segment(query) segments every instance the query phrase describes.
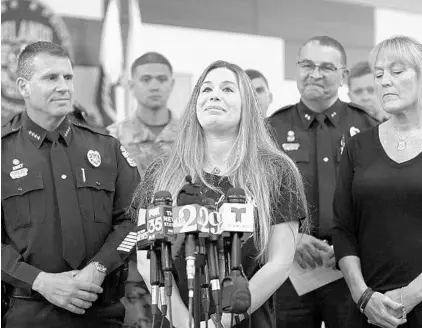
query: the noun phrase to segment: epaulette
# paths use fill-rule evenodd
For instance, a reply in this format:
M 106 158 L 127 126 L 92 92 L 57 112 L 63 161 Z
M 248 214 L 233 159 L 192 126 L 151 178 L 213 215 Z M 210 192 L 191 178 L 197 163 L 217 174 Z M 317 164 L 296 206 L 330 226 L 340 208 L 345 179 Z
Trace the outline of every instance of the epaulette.
M 351 102 L 347 103 L 348 106 L 353 109 L 362 111 L 366 113 L 366 112 L 363 107 L 355 103 Z
M 97 134 L 105 135 L 106 136 L 111 137 L 111 136 L 104 127 L 94 127 L 86 123 L 76 119 L 72 119 L 70 120 L 73 124 L 73 125 L 77 127 L 85 130 L 89 130 L 89 131 L 94 133 Z
M 277 114 L 286 110 L 290 109 L 296 105 L 294 104 L 289 104 L 291 105 L 287 105 L 277 110 L 270 115 L 270 117 L 271 117 Z
M 17 115 L 16 115 L 5 125 L 1 127 L 1 137 L 2 139 L 7 136 L 17 132 L 22 128 L 22 124 L 20 119 L 21 115 L 19 114 Z

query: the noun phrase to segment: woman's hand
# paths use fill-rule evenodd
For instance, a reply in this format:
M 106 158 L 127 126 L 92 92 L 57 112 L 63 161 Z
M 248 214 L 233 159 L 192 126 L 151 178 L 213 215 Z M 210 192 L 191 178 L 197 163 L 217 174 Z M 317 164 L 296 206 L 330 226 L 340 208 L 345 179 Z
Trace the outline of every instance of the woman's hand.
M 370 299 L 364 311 L 364 312 L 368 319 L 368 323 L 379 327 L 386 328 L 394 328 L 406 322 L 406 319 L 400 319 L 392 313 L 399 313 L 396 311 L 402 311 L 402 307 L 400 303 L 395 302 L 385 295 L 378 292 L 375 292 Z
M 326 243 L 310 235 L 304 234 L 300 234 L 295 255 L 295 260 L 301 268 L 305 269 L 309 268 L 313 269 L 324 264 L 323 257 L 331 259 L 327 265 L 328 266 L 333 266 L 335 263 L 334 253 L 332 248 Z
M 408 286 L 405 287 L 389 291 L 384 294 L 392 300 L 403 305 L 407 314 L 412 311 L 415 306 L 419 304 L 419 302 L 416 296 Z M 402 310 L 396 312 L 398 313 L 393 313 L 393 315 L 397 317 L 401 317 L 402 315 Z

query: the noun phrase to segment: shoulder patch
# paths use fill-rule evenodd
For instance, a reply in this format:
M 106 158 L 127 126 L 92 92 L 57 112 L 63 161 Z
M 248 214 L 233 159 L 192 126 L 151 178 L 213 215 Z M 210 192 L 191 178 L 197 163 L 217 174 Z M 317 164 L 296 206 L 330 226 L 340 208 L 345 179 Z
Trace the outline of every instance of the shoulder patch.
M 17 114 L 19 115 L 14 116 L 7 124 L 1 127 L 1 138 L 7 137 L 7 136 L 17 132 L 22 128 L 21 120 L 20 119 L 21 115 Z
M 136 167 L 136 163 L 135 162 L 130 156 L 126 149 L 125 149 L 123 145 L 121 145 L 120 148 L 121 152 L 123 156 L 131 167 Z
M 279 113 L 290 109 L 294 107 L 297 104 L 289 104 L 291 105 L 287 105 L 279 109 L 272 113 L 269 117 L 271 117 Z
M 351 103 L 347 103 L 347 106 L 353 110 L 357 111 L 359 115 L 363 115 L 366 118 L 368 126 L 371 127 L 375 126 L 379 124 L 378 120 L 370 115 L 363 107 L 357 104 L 350 102 Z

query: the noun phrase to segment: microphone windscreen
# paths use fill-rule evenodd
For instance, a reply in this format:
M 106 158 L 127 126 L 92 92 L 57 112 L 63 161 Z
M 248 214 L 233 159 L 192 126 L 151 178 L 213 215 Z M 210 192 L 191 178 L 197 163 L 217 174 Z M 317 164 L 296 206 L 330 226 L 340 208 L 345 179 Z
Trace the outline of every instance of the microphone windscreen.
M 159 202 L 172 201 L 172 196 L 170 192 L 166 191 L 159 191 L 154 194 L 153 202 Z
M 246 202 L 246 196 L 245 191 L 241 188 L 230 188 L 227 192 L 226 196 L 228 201 L 233 203 L 238 202 L 242 203 Z
M 200 185 L 191 183 L 188 183 L 183 186 L 180 190 L 177 196 L 177 206 L 181 206 L 189 204 L 198 204 L 198 205 L 202 204 L 203 194 L 202 196 Z

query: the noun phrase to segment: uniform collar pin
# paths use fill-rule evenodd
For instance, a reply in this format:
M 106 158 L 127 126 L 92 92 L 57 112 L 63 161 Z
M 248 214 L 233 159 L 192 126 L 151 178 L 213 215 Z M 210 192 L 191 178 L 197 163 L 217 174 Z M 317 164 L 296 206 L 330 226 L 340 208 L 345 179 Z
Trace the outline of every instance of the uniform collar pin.
M 295 140 L 295 135 L 294 131 L 290 130 L 289 130 L 287 134 L 287 142 L 294 142 Z
M 353 126 L 351 127 L 349 132 L 351 137 L 352 137 L 357 134 L 360 133 L 360 130 L 357 128 Z

